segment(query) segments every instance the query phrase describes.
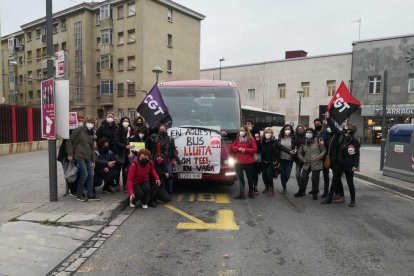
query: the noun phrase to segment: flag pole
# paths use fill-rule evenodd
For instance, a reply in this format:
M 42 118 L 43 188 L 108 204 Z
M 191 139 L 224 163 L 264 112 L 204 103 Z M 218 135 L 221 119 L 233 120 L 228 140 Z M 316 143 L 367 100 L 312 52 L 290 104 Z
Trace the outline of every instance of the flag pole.
M 384 165 L 385 161 L 385 156 L 386 136 L 386 115 L 387 95 L 387 82 L 388 74 L 387 70 L 384 70 L 384 81 L 383 96 L 383 100 L 382 119 L 382 125 L 381 129 L 382 133 L 381 138 L 381 153 L 380 166 L 380 170 L 383 170 Z

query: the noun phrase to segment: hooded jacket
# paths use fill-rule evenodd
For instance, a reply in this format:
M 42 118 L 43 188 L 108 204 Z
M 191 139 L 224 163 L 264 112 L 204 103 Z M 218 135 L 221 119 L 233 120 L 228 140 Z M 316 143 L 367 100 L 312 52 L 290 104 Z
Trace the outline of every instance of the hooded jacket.
M 95 162 L 94 147 L 94 143 L 93 132 L 89 130 L 84 126 L 74 129 L 71 135 L 69 140 L 67 140 L 66 147 L 66 151 L 68 156 L 72 156 L 76 160 L 83 160 Z
M 97 139 L 98 140 L 103 137 L 107 138 L 109 145 L 109 149 L 112 150 L 114 149 L 115 139 L 115 134 L 118 127 L 114 122 L 111 124 L 104 120 L 99 127 L 96 133 Z
M 129 169 L 127 180 L 127 189 L 129 196 L 133 195 L 134 191 L 133 186 L 135 185 L 139 185 L 145 182 L 150 180 L 150 175 L 155 179 L 153 180 L 158 180 L 160 179 L 154 168 L 154 163 L 150 160 L 148 164 L 144 167 L 140 164 L 138 158 L 135 158 Z

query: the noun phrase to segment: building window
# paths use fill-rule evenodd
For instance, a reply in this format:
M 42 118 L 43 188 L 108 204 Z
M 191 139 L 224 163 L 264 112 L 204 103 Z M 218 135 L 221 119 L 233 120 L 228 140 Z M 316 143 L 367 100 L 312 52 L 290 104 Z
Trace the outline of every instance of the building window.
M 28 91 L 29 99 L 29 101 L 32 101 L 33 99 L 33 91 Z
M 173 22 L 173 10 L 172 9 L 168 9 L 167 15 L 167 19 L 169 22 Z
M 128 9 L 128 13 L 127 11 L 128 17 L 130 16 L 134 16 L 136 14 L 136 10 L 135 3 L 131 3 L 127 5 Z
M 135 109 L 133 108 L 131 109 L 130 107 L 128 110 L 128 116 L 130 119 L 134 119 L 136 115 Z
M 95 16 L 96 20 L 96 25 L 100 25 L 100 13 L 99 12 L 95 14 L 97 15 Z
M 27 40 L 30 41 L 32 40 L 32 32 L 27 32 Z
M 124 14 L 123 5 L 119 5 L 117 8 L 117 19 L 121 19 L 124 18 Z
M 172 61 L 171 60 L 167 60 L 167 72 L 170 73 L 172 72 Z
M 102 55 L 100 58 L 100 69 L 103 70 L 108 69 L 112 69 L 112 56 L 109 54 L 105 55 Z
M 168 34 L 167 39 L 167 46 L 171 48 L 172 46 L 172 34 Z
M 308 82 L 302 82 L 301 85 L 302 89 L 304 92 L 303 97 L 309 97 L 310 95 L 310 83 Z
M 134 43 L 136 41 L 135 34 L 135 29 L 131 29 L 133 30 L 128 30 L 128 43 Z
M 32 71 L 28 71 L 28 81 L 32 81 L 33 77 Z
M 408 88 L 408 93 L 414 93 L 414 73 L 410 73 L 409 75 Z
M 36 49 L 36 58 L 39 59 L 41 58 L 41 48 L 37 48 L 39 49 Z
M 41 33 L 41 29 L 39 28 L 40 29 L 36 29 L 36 39 L 40 39 Z
M 54 44 L 54 45 L 53 49 L 55 53 L 59 51 L 59 44 L 58 43 Z
M 255 89 L 248 89 L 248 96 L 249 100 L 255 100 Z
M 124 33 L 122 32 L 118 32 L 118 45 L 123 45 L 124 43 Z
M 336 81 L 334 80 L 328 80 L 327 83 L 327 96 L 329 97 L 333 97 L 334 93 L 335 95 L 336 89 Z
M 118 109 L 118 118 L 120 119 L 124 117 L 124 109 Z
M 129 56 L 127 61 L 128 63 L 128 70 L 131 70 L 136 68 L 135 60 L 135 56 Z
M 131 82 L 127 84 L 127 88 L 128 90 L 127 92 L 128 96 L 134 96 L 135 94 L 135 83 L 133 82 Z
M 101 80 L 100 85 L 100 94 L 113 94 L 113 84 L 112 80 Z
M 111 44 L 112 42 L 112 29 L 106 29 L 101 31 L 101 45 Z
M 123 58 L 119 58 L 118 61 L 118 63 L 117 70 L 120 71 L 124 70 L 124 60 Z
M 111 8 L 110 4 L 105 4 L 107 5 L 102 5 L 100 8 L 100 20 L 110 19 L 111 17 Z
M 21 55 L 18 59 L 18 64 L 19 66 L 23 65 L 24 61 L 23 63 L 23 58 Z
M 280 99 L 281 98 L 285 98 L 286 96 L 286 84 L 278 84 L 278 90 Z
M 56 22 L 54 23 L 53 24 L 53 33 L 57 33 L 58 31 L 58 23 Z
M 96 40 L 97 47 L 98 49 L 101 43 L 100 42 L 100 37 L 97 37 Z
M 42 80 L 43 74 L 42 75 L 42 71 L 43 70 L 39 69 L 37 71 L 37 76 L 38 80 Z
M 62 42 L 61 48 L 64 52 L 65 51 L 67 50 L 66 46 L 66 42 Z
M 40 99 L 41 99 L 41 90 L 37 90 L 37 98 Z
M 32 59 L 32 51 L 31 50 L 27 52 L 27 57 L 28 61 L 31 61 Z
M 66 18 L 62 18 L 64 19 L 61 19 L 61 27 L 62 31 L 65 31 L 67 27 L 66 24 Z
M 124 83 L 118 83 L 117 87 L 118 97 L 123 97 L 124 95 Z
M 381 78 L 381 76 L 370 76 L 369 79 L 369 94 L 380 94 Z

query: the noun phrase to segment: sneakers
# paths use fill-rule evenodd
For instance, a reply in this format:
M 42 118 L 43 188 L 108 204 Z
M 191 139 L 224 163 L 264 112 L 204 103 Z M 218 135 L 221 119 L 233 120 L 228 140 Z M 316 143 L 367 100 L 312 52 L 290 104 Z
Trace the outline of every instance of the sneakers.
M 254 193 L 255 192 L 251 191 L 248 193 L 248 197 L 251 199 L 254 199 L 255 197 Z
M 328 195 L 324 193 L 325 194 L 322 194 L 321 198 L 327 198 Z
M 142 206 L 143 209 L 148 209 L 148 205 L 144 204 Z
M 112 194 L 115 192 L 108 186 L 104 186 L 106 187 L 103 187 L 102 191 L 105 193 L 108 193 Z
M 355 202 L 350 202 L 348 205 L 348 207 L 355 207 L 356 206 Z
M 130 202 L 130 206 L 131 208 L 135 208 L 136 206 L 131 200 Z
M 241 199 L 245 199 L 247 198 L 243 195 L 240 195 L 235 197 L 233 198 L 237 200 Z
M 321 204 L 331 204 L 332 202 L 326 199 L 322 201 Z
M 254 194 L 257 196 L 261 194 L 259 193 L 256 185 L 254 188 Z
M 332 201 L 335 203 L 345 203 L 345 198 L 344 197 L 340 197 L 334 200 Z
M 282 194 L 287 194 L 287 189 L 285 188 L 287 187 L 283 188 Z
M 147 205 L 152 208 L 156 208 L 157 207 L 157 203 L 153 202 L 151 202 Z
M 313 200 L 318 200 L 318 198 L 317 193 L 313 193 L 312 197 L 313 195 Z
M 267 187 L 261 192 L 263 193 L 267 193 L 269 188 Z
M 77 200 L 83 202 L 89 201 L 88 200 L 88 198 L 84 195 L 77 195 Z
M 294 197 L 304 197 L 305 195 L 300 189 L 298 192 L 294 194 Z
M 269 188 L 268 191 L 267 196 L 269 197 L 273 197 L 275 195 L 274 190 L 273 188 Z
M 93 196 L 88 196 L 88 200 L 91 201 L 100 201 L 101 199 L 95 195 Z

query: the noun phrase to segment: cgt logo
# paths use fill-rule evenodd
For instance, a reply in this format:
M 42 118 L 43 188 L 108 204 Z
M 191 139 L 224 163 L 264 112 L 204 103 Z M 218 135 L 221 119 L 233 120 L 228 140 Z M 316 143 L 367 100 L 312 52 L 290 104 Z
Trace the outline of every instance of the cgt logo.
M 161 108 L 156 100 L 154 100 L 152 95 L 148 95 L 145 99 L 144 102 L 149 108 L 153 110 L 157 110 L 153 115 L 164 114 L 164 112 L 162 108 Z M 158 107 L 158 110 L 157 109 Z
M 342 112 L 348 108 L 350 108 L 349 104 L 346 102 L 345 101 L 338 93 L 336 96 L 336 98 L 334 102 L 334 107 L 337 109 L 339 109 L 339 112 Z

